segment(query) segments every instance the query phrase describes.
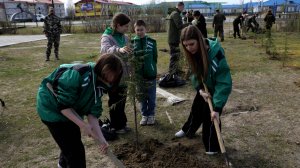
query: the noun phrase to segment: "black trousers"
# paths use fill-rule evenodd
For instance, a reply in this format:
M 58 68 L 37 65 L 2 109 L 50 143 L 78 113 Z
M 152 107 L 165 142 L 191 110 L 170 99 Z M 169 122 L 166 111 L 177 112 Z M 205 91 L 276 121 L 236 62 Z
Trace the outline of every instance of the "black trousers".
M 169 73 L 172 74 L 178 74 L 179 72 L 179 68 L 180 52 L 179 43 L 169 43 L 170 51 L 170 56 Z
M 238 24 L 237 25 L 233 24 L 234 32 L 233 36 L 234 36 L 235 39 L 236 37 L 236 33 L 240 38 L 240 30 Z
M 224 39 L 224 32 L 223 25 L 215 25 L 214 30 L 214 37 L 217 37 L 218 33 L 219 35 L 219 36 L 221 39 L 222 42 Z
M 110 110 L 109 109 L 110 114 L 111 124 L 111 128 L 113 128 L 116 130 L 122 129 L 126 126 L 127 120 L 127 118 L 125 112 L 125 107 L 127 95 L 127 87 L 119 87 L 109 92 L 108 91 L 109 99 L 108 103 Z
M 85 151 L 84 146 L 81 140 L 81 136 L 80 129 L 76 124 L 70 121 L 68 122 L 52 122 L 42 121 L 48 128 L 49 129 L 52 136 L 58 145 L 61 151 L 59 159 L 59 162 L 61 166 L 69 168 L 85 168 L 86 166 Z
M 220 151 L 220 149 L 214 125 L 212 121 L 211 120 L 210 112 L 208 104 L 199 93 L 198 91 L 193 102 L 190 114 L 188 119 L 182 128 L 182 129 L 188 137 L 193 137 L 198 129 L 201 125 L 202 123 L 202 138 L 205 148 L 207 152 L 215 152 Z M 220 126 L 221 128 L 221 124 L 220 122 Z

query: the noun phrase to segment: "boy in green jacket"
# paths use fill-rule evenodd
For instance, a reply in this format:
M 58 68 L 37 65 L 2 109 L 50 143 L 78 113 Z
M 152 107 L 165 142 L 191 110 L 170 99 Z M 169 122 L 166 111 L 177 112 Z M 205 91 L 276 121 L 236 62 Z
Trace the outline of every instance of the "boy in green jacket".
M 101 97 L 110 87 L 118 85 L 123 72 L 122 63 L 119 57 L 113 54 L 103 54 L 96 63 L 80 64 L 65 64 L 61 65 L 53 72 L 43 80 L 39 88 L 37 96 L 37 111 L 42 121 L 48 128 L 52 136 L 58 145 L 61 151 L 59 159 L 58 167 L 77 167 L 84 168 L 86 167 L 85 156 L 85 150 L 81 138 L 81 131 L 85 134 L 94 138 L 99 146 L 100 151 L 106 153 L 108 146 L 108 144 L 103 135 L 99 126 L 98 119 L 102 112 L 102 106 Z M 87 116 L 88 123 L 84 121 L 84 116 Z
M 151 125 L 155 124 L 155 112 L 156 90 L 157 60 L 157 53 L 156 40 L 146 36 L 146 23 L 142 20 L 137 20 L 134 26 L 135 31 L 136 35 L 131 41 L 133 45 L 134 49 L 134 57 L 136 60 L 137 64 L 135 68 L 137 79 L 141 79 L 141 81 L 138 85 L 138 89 L 141 95 L 141 99 L 140 99 L 142 118 L 139 125 Z

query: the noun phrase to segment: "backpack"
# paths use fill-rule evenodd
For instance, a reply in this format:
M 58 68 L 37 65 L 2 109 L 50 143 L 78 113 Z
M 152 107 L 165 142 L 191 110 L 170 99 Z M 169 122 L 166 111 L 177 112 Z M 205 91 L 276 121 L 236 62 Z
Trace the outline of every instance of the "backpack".
M 178 87 L 186 84 L 185 80 L 183 80 L 177 77 L 177 75 L 172 75 L 168 73 L 166 74 L 162 77 L 160 78 L 158 82 L 160 87 L 166 87 L 164 88 L 173 87 Z
M 107 141 L 112 141 L 117 139 L 118 138 L 116 133 L 114 133 L 116 132 L 112 130 L 110 126 L 110 121 L 106 116 L 106 120 L 105 118 L 104 122 L 100 119 L 98 120 L 100 128 L 101 128 L 102 133 L 104 137 Z

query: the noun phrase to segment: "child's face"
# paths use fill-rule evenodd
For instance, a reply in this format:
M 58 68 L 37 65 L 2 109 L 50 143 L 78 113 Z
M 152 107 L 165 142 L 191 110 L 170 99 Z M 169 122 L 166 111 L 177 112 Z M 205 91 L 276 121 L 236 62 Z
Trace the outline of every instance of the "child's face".
M 120 33 L 124 33 L 123 34 L 127 32 L 129 28 L 129 24 L 130 23 L 126 24 L 122 26 L 121 27 L 118 23 L 116 30 Z
M 140 37 L 141 38 L 145 37 L 146 32 L 146 28 L 143 26 L 137 26 L 136 25 L 135 30 L 136 35 Z
M 199 46 L 198 41 L 193 39 L 189 40 L 186 40 L 182 42 L 184 47 L 186 48 L 186 50 L 192 54 L 193 54 L 197 53 Z

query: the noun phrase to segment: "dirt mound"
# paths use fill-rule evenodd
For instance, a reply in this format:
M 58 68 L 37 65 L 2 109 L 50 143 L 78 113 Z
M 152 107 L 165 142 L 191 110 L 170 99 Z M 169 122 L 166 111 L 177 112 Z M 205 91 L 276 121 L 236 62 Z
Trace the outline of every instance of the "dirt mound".
M 137 148 L 135 144 L 126 143 L 121 145 L 116 146 L 114 152 L 120 160 L 124 163 L 126 167 L 132 167 L 130 168 L 141 167 L 190 167 L 204 168 L 211 167 L 224 167 L 219 165 L 221 163 L 215 163 L 211 160 L 207 159 L 208 156 L 202 156 L 195 146 L 190 144 L 191 146 L 183 144 L 179 142 L 172 142 L 168 144 L 165 144 L 155 139 L 149 139 L 141 143 Z

